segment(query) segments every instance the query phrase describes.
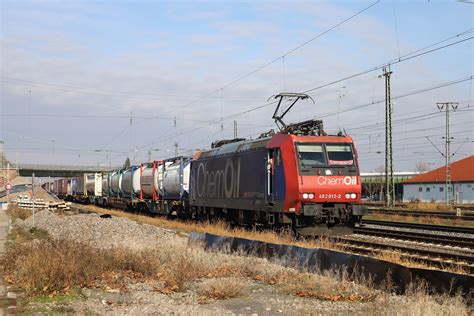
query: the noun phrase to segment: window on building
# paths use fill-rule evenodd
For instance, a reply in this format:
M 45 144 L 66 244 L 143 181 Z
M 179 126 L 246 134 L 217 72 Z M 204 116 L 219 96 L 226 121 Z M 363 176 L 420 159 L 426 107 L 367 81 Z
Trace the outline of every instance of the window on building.
M 439 192 L 444 192 L 444 188 L 442 187 L 440 187 L 439 190 Z
M 467 187 L 470 188 L 471 188 L 472 185 L 471 184 L 467 184 Z
M 419 192 L 422 192 L 422 187 L 419 187 Z
M 428 186 L 426 189 L 426 192 L 430 192 L 430 188 Z

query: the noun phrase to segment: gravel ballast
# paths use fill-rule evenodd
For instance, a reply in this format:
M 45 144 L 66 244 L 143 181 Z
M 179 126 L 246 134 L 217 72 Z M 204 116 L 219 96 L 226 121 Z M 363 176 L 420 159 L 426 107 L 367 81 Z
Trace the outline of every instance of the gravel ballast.
M 142 250 L 155 247 L 158 242 L 162 243 L 169 239 L 177 237 L 174 231 L 146 224 L 142 224 L 120 217 L 102 218 L 97 214 L 82 214 L 71 216 L 59 216 L 52 212 L 47 210 L 43 210 L 35 214 L 35 227 L 48 231 L 53 238 L 88 243 L 100 248 L 107 248 L 121 246 L 136 250 Z M 29 229 L 33 227 L 33 218 L 32 216 L 23 221 L 17 219 L 17 226 L 21 228 Z

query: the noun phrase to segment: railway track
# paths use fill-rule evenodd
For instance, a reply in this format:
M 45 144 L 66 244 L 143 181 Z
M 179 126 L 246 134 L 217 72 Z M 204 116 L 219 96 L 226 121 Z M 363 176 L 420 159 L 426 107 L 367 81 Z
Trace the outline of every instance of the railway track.
M 474 221 L 474 211 L 463 211 L 459 217 L 455 211 L 420 211 L 416 210 L 396 209 L 386 209 L 374 207 L 369 207 L 369 214 L 397 215 L 402 216 L 425 217 L 434 217 L 446 219 L 470 220 Z
M 344 246 L 349 252 L 372 256 L 375 254 L 381 254 L 393 251 L 399 251 L 399 258 L 426 264 L 443 269 L 449 268 L 453 270 L 463 271 L 470 274 L 474 274 L 474 253 L 435 250 L 426 249 L 413 246 L 406 246 L 398 245 L 381 241 L 372 241 L 353 239 L 349 237 L 338 237 L 333 239 L 333 241 Z
M 464 211 L 474 211 L 474 204 L 456 204 L 451 207 L 458 209 L 458 208 Z M 385 208 L 386 203 L 384 202 L 366 202 L 363 204 L 370 208 L 371 207 Z M 398 206 L 397 207 L 406 209 L 408 207 L 409 203 L 408 204 L 404 203 L 397 203 Z
M 430 225 L 409 223 L 380 221 L 363 221 L 362 225 L 354 228 L 354 233 L 358 234 L 384 237 L 402 240 L 407 240 L 442 245 L 474 249 L 474 229 L 467 227 L 454 227 L 438 225 Z M 438 232 L 444 232 L 449 234 L 441 234 Z M 377 225 L 375 227 L 370 225 Z
M 358 234 L 376 236 L 384 237 L 403 240 L 408 240 L 434 244 L 444 245 L 474 249 L 474 238 L 470 238 L 461 236 L 445 236 L 427 233 L 417 232 L 401 231 L 397 231 L 389 229 L 385 229 L 370 227 L 356 227 L 353 233 Z
M 351 251 L 364 254 L 377 253 L 381 253 L 385 251 L 395 250 L 400 252 L 400 257 L 403 258 L 421 262 L 434 266 L 442 268 L 450 267 L 455 269 L 456 267 L 473 275 L 474 271 L 474 228 L 400 222 L 368 220 L 364 220 L 360 226 L 355 227 L 354 234 L 376 238 L 376 240 L 361 240 L 357 238 L 343 237 L 336 241 L 344 244 Z
M 446 232 L 454 233 L 473 234 L 474 238 L 474 228 L 470 227 L 454 226 L 443 225 L 425 224 L 404 222 L 392 221 L 367 220 L 363 219 L 362 224 L 370 224 L 374 225 L 395 227 L 428 230 L 432 230 Z

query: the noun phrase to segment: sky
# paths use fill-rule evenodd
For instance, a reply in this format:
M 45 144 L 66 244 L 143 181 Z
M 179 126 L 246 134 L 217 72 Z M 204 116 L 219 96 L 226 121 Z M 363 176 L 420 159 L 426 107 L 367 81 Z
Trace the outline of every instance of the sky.
M 458 108 L 450 114 L 453 159 L 458 160 L 474 154 L 474 97 L 472 86 L 474 46 L 474 4 L 469 1 L 237 1 L 9 1 L 1 0 L 1 22 L 0 135 L 7 158 L 12 162 L 48 164 L 121 166 L 127 157 L 134 163 L 174 156 L 177 146 L 179 154 L 190 155 L 194 150 L 209 148 L 212 141 L 233 138 L 235 120 L 239 137 L 254 138 L 276 127 L 271 117 L 276 106 L 267 100 L 280 92 L 308 92 L 316 102 L 300 101 L 285 119 L 288 123 L 314 118 L 323 119 L 326 131 L 332 134 L 342 130 L 353 137 L 358 151 L 361 171 L 370 172 L 384 164 L 385 140 L 385 85 L 380 66 L 391 62 L 391 93 L 393 100 L 393 146 L 395 171 L 414 171 L 417 163 L 422 162 L 433 168 L 443 165 L 444 159 L 438 150 L 444 151 L 445 115 L 437 109 L 436 102 L 459 102 Z

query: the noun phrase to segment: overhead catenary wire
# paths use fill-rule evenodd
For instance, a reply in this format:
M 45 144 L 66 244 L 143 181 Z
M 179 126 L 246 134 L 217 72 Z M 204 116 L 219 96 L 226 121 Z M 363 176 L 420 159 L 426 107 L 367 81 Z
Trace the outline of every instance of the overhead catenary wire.
M 428 87 L 410 92 L 400 95 L 393 97 L 392 100 L 406 97 L 426 92 L 467 81 L 473 79 L 473 76 L 470 76 L 451 81 L 446 83 L 440 84 L 430 87 Z M 277 101 L 273 101 L 268 103 L 251 108 L 247 110 L 226 116 L 222 119 L 225 120 L 230 119 L 238 116 L 258 110 L 269 106 L 277 103 Z M 218 118 L 210 121 L 206 124 L 192 128 L 187 130 L 181 131 L 178 135 L 182 135 L 199 130 L 206 127 L 216 123 L 220 122 L 220 118 Z M 159 138 L 147 144 L 141 146 L 136 149 L 140 150 L 147 147 L 152 146 L 161 141 L 168 140 L 173 135 Z M 354 107 L 344 110 L 345 112 L 351 110 L 376 104 L 385 101 L 376 101 L 378 102 L 366 104 Z M 106 160 L 107 161 L 112 160 L 118 158 L 123 155 L 118 155 Z M 327 114 L 324 116 L 335 115 L 333 114 Z
M 165 113 L 165 114 L 179 110 L 189 106 L 199 101 L 215 94 L 222 90 L 226 89 L 236 84 L 244 79 L 253 75 L 259 72 L 269 66 L 281 60 L 305 46 L 317 39 L 349 21 L 378 4 L 381 0 L 377 0 L 377 1 L 373 3 L 352 15 L 327 29 L 308 40 L 298 45 L 280 56 L 275 58 L 270 61 L 243 75 L 233 80 L 221 87 L 215 90 L 177 108 Z
M 416 58 L 462 43 L 474 38 L 474 37 L 465 38 L 439 47 L 431 48 L 435 46 L 455 38 L 471 33 L 474 29 L 474 28 L 471 28 L 447 38 L 414 51 L 406 54 L 397 60 L 392 60 L 368 70 L 344 77 L 344 78 L 322 85 L 303 91 L 303 93 L 307 93 L 319 89 L 363 75 L 383 68 L 384 67 L 391 64 L 399 63 Z M 392 99 L 405 97 L 411 95 L 436 89 L 446 86 L 474 79 L 472 75 L 471 77 L 462 78 L 455 81 L 438 86 L 422 89 L 424 90 L 412 92 L 408 94 L 394 97 Z M 384 102 L 386 100 L 382 100 L 370 103 L 344 110 L 343 112 L 351 111 L 357 109 Z M 335 115 L 334 113 L 328 113 L 317 117 L 319 118 Z M 261 108 L 261 106 L 255 108 L 256 110 Z M 248 111 L 244 112 L 248 114 Z M 425 51 L 426 49 L 430 50 Z
M 389 61 L 375 67 L 335 80 L 328 83 L 317 86 L 303 91 L 303 93 L 307 93 L 313 91 L 332 85 L 367 74 L 375 71 L 380 70 L 390 65 L 394 65 L 403 62 L 428 54 L 438 51 L 442 49 L 462 43 L 473 39 L 473 36 L 453 42 L 448 44 L 425 51 L 424 50 L 431 47 L 444 42 L 450 39 L 456 38 L 465 34 L 472 32 L 472 28 L 457 34 L 447 39 L 441 41 L 435 44 L 432 44 L 424 48 L 418 50 L 414 52 L 409 53 L 405 55 L 400 58 Z M 416 53 L 420 51 L 424 51 L 420 53 Z

